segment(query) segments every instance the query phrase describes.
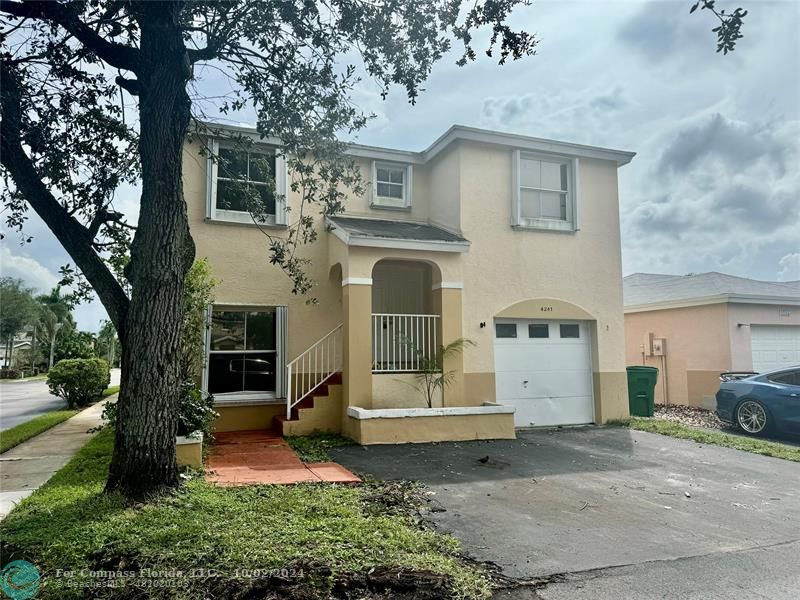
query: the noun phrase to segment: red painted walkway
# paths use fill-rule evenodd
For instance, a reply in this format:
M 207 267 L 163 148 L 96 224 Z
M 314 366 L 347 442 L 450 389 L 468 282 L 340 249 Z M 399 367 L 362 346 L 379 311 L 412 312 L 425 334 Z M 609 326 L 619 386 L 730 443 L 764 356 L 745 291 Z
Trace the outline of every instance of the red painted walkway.
M 209 471 L 206 480 L 222 485 L 291 484 L 306 482 L 357 483 L 361 480 L 351 472 L 334 462 L 314 463 L 303 463 L 282 437 L 268 431 L 261 430 L 218 433 L 209 455 L 207 466 Z

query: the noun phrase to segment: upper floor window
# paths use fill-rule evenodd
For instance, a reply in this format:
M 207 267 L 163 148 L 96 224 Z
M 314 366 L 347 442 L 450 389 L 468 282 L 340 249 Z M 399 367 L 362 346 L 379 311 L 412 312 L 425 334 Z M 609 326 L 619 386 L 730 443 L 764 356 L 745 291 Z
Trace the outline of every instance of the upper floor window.
M 577 160 L 540 156 L 514 151 L 514 203 L 513 207 L 514 225 L 520 227 L 573 231 L 577 229 L 575 184 L 576 180 Z
M 253 223 L 256 217 L 264 224 L 286 224 L 285 200 L 287 175 L 285 159 L 273 149 L 262 147 L 244 150 L 222 141 L 213 141 L 211 150 L 214 158 L 210 157 L 208 163 L 208 204 L 207 217 L 217 220 L 248 223 Z
M 412 190 L 411 186 L 412 170 L 411 165 L 407 165 L 395 163 L 385 163 L 374 161 L 372 171 L 372 177 L 373 185 L 371 203 L 372 207 L 405 209 L 411 206 L 412 198 L 411 194 Z

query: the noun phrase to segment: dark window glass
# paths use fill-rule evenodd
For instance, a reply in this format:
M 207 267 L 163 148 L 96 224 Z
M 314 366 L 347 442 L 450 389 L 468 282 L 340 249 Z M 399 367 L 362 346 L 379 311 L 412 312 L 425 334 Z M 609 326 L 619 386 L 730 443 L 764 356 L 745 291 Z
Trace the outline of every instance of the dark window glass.
M 216 203 L 217 209 L 244 212 L 252 212 L 258 215 L 262 214 L 275 215 L 275 201 L 273 189 L 268 185 L 259 185 L 275 182 L 276 155 L 266 153 L 248 153 L 224 148 L 219 151 L 219 158 Z M 263 205 L 259 207 L 253 204 L 259 202 Z
M 244 212 L 248 212 L 247 188 L 247 184 L 237 181 L 232 181 L 218 180 L 217 189 L 216 205 L 218 209 Z
M 273 181 L 276 168 L 276 158 L 274 154 L 251 153 L 249 156 L 249 180 L 255 182 L 266 182 Z
M 275 391 L 276 337 L 276 312 L 274 308 L 258 311 L 213 311 L 212 316 L 208 387 L 211 394 L 243 392 Z
M 529 338 L 549 338 L 549 324 L 530 324 L 528 328 Z
M 246 345 L 246 350 L 274 350 L 276 337 L 275 334 L 275 312 L 274 310 L 267 312 L 247 312 Z
M 782 384 L 787 385 L 792 385 L 796 386 L 800 385 L 800 371 L 787 371 L 785 372 L 777 373 L 768 377 L 768 379 L 770 382 Z
M 560 338 L 579 338 L 579 324 L 560 324 Z
M 211 353 L 209 363 L 209 393 L 214 394 L 241 392 L 259 392 L 275 390 L 275 362 L 276 356 L 274 352 L 265 352 L 263 353 Z
M 220 177 L 231 179 L 237 179 L 246 180 L 248 171 L 248 162 L 247 153 L 232 149 L 220 148 L 219 152 L 218 175 Z
M 214 311 L 212 316 L 211 337 L 211 350 L 223 351 L 240 350 L 244 350 L 244 339 L 245 317 L 244 313 L 240 312 L 222 311 Z
M 263 185 L 255 185 L 251 184 L 259 197 L 259 201 L 261 204 L 260 208 L 266 215 L 275 215 L 275 197 L 273 191 L 270 187 Z
M 517 328 L 516 324 L 505 324 L 498 323 L 496 326 L 496 338 L 517 338 Z

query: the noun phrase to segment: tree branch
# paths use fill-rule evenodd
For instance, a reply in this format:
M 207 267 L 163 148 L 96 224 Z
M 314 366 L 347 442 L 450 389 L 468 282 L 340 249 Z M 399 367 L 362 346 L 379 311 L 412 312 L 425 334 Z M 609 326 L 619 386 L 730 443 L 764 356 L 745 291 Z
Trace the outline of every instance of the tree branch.
M 15 70 L 4 60 L 0 65 L 0 110 L 3 134 L 0 138 L 0 161 L 11 175 L 17 188 L 54 234 L 94 288 L 116 327 L 120 337 L 124 339 L 129 300 L 122 287 L 92 247 L 93 238 L 90 231 L 71 216 L 46 187 L 24 150 L 22 142 L 21 91 Z
M 16 17 L 37 19 L 59 25 L 81 42 L 85 47 L 93 52 L 101 59 L 114 67 L 135 72 L 139 64 L 139 49 L 107 41 L 79 19 L 71 5 L 47 0 L 37 0 L 22 2 L 11 0 L 0 0 L 0 11 Z

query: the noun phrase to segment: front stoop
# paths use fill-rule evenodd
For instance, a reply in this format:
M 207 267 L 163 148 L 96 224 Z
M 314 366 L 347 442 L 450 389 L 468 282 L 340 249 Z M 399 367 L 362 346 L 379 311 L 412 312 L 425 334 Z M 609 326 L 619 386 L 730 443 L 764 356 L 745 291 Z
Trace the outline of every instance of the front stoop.
M 341 429 L 342 407 L 342 373 L 334 373 L 311 394 L 292 409 L 291 419 L 287 419 L 285 415 L 277 416 L 273 418 L 273 431 L 277 434 L 286 436 L 291 435 L 307 435 L 317 431 L 340 433 Z
M 225 486 L 270 484 L 320 483 L 318 482 L 358 484 L 361 480 L 348 470 L 334 462 L 318 463 L 303 463 L 281 436 L 269 431 L 241 431 L 215 434 L 216 441 L 210 452 L 207 465 L 209 472 L 206 477 L 208 481 Z

